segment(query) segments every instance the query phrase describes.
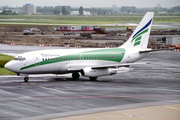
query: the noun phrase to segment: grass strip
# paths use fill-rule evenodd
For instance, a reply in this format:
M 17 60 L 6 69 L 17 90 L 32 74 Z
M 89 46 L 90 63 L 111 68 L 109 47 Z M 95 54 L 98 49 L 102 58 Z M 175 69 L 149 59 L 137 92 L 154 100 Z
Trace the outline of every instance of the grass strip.
M 1 54 L 0 55 L 0 75 L 14 75 L 17 73 L 14 73 L 4 68 L 4 65 L 15 57 L 7 55 Z
M 0 75 L 16 75 L 16 73 L 10 71 L 4 68 L 0 68 Z

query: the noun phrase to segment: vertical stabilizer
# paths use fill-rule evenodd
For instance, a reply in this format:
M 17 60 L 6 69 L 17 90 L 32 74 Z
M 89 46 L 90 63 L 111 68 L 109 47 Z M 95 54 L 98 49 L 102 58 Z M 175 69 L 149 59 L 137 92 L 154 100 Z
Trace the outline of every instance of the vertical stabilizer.
M 135 48 L 146 49 L 148 44 L 149 36 L 150 35 L 151 27 L 153 19 L 154 13 L 152 12 L 147 12 L 144 16 L 139 24 L 134 31 L 130 37 L 121 47 L 124 48 Z

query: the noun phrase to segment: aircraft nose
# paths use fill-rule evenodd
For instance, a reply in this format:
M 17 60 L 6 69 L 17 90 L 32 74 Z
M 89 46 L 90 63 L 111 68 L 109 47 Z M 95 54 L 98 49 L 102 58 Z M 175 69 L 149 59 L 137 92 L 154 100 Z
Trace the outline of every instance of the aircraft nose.
M 17 68 L 16 64 L 15 64 L 11 61 L 7 63 L 6 63 L 4 67 L 9 70 L 13 72 L 18 72 L 18 68 Z
M 9 70 L 10 66 L 9 62 L 5 64 L 4 67 Z

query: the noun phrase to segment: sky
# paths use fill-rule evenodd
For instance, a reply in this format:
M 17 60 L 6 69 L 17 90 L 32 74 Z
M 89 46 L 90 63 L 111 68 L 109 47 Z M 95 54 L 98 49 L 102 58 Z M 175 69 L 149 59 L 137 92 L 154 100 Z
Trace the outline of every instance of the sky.
M 28 3 L 33 4 L 35 5 L 33 6 L 68 6 L 68 5 L 72 7 L 78 7 L 83 6 L 84 8 L 99 7 L 111 7 L 113 5 L 117 5 L 117 7 L 126 6 L 134 6 L 138 8 L 147 7 L 156 7 L 157 4 L 160 4 L 162 8 L 163 7 L 167 7 L 168 8 L 176 6 L 180 6 L 180 0 L 0 0 L 0 6 L 20 7 Z

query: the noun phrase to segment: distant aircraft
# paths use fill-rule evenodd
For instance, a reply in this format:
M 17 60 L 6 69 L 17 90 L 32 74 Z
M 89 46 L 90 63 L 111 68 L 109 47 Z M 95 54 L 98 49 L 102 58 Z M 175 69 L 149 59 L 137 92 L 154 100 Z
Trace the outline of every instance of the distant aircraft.
M 80 75 L 79 72 L 83 76 L 88 77 L 92 80 L 95 80 L 100 76 L 112 75 L 117 73 L 118 68 L 126 66 L 131 64 L 149 55 L 153 50 L 147 48 L 148 41 L 154 14 L 153 12 L 147 12 L 133 33 L 127 41 L 121 46 L 117 48 L 100 48 L 78 49 L 60 49 L 44 50 L 28 52 L 19 55 L 5 65 L 5 68 L 13 72 L 17 73 L 17 75 L 24 74 L 25 76 L 23 81 L 28 82 L 30 74 L 47 74 L 51 73 L 56 74 L 61 74 L 72 73 L 72 79 L 79 79 Z

